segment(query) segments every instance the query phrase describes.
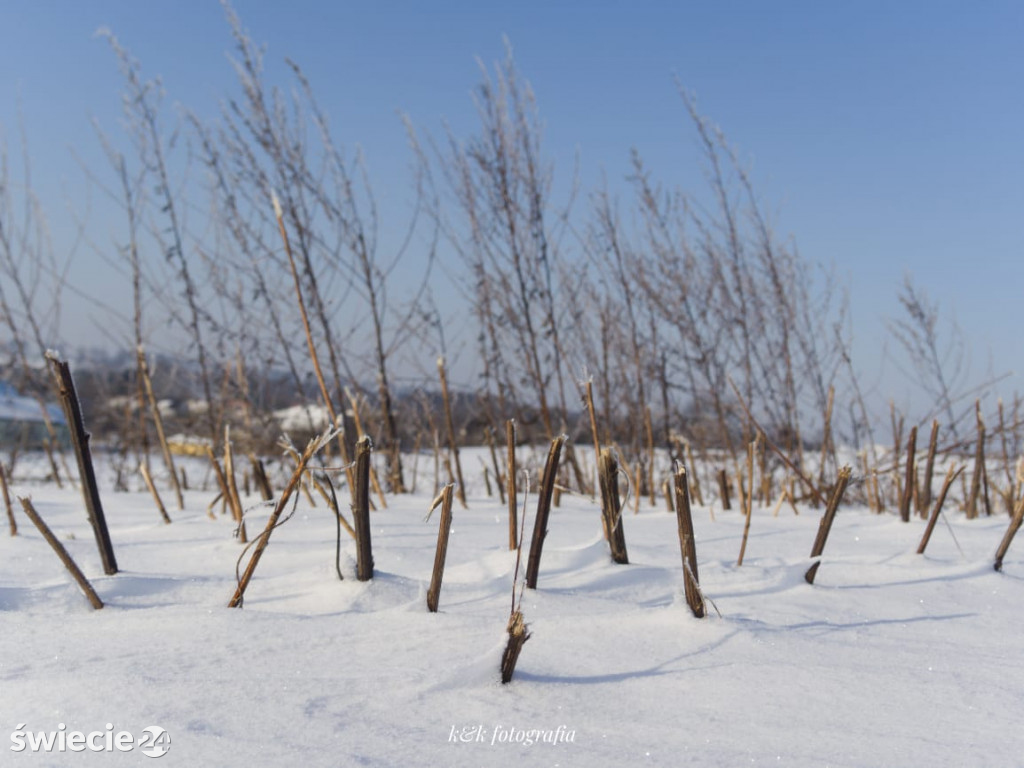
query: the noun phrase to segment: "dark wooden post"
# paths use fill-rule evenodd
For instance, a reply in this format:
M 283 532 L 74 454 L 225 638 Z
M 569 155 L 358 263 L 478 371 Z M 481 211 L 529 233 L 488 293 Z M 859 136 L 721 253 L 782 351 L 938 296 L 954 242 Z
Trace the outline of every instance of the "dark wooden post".
M 687 474 L 684 466 L 679 465 L 675 475 L 675 493 L 678 530 L 684 573 L 685 596 L 688 604 L 695 617 L 700 618 L 705 615 L 705 604 L 699 588 L 699 582 L 694 534 L 690 504 Z
M 599 458 L 599 481 L 601 493 L 603 525 L 605 536 L 608 540 L 613 561 L 620 564 L 628 564 L 628 558 L 622 524 L 621 506 L 618 483 L 618 464 L 610 449 L 606 448 L 601 451 Z
M 911 505 L 916 484 L 916 469 L 915 462 L 917 431 L 917 426 L 912 426 L 907 443 L 907 453 L 904 485 L 900 505 L 900 514 L 902 522 L 909 522 L 911 517 Z
M 68 363 L 48 354 L 47 358 L 50 362 L 59 385 L 60 394 L 78 464 L 82 484 L 84 500 L 97 543 L 105 574 L 112 575 L 117 573 L 118 569 L 100 498 L 89 447 L 90 434 L 86 432 L 80 405 L 71 375 Z
M 721 469 L 718 474 L 718 479 L 720 498 L 723 510 L 730 510 L 731 508 L 729 493 L 728 479 L 727 474 L 725 469 Z
M 369 485 L 370 463 L 372 447 L 369 437 L 364 436 L 356 443 L 356 462 L 355 475 L 356 485 L 353 512 L 357 546 L 357 580 L 367 581 L 372 579 L 374 567 L 372 555 L 371 536 L 369 513 Z
M 540 488 L 537 511 L 528 562 L 525 583 L 528 588 L 535 589 L 536 587 L 543 544 L 547 531 L 547 526 L 561 450 L 566 438 L 563 434 L 553 439 L 551 445 Z
M 932 490 L 931 485 L 934 472 L 935 456 L 936 457 L 939 428 L 939 421 L 933 420 L 929 441 L 929 445 L 926 460 L 925 467 L 918 501 L 920 514 L 926 514 L 931 503 L 932 497 Z

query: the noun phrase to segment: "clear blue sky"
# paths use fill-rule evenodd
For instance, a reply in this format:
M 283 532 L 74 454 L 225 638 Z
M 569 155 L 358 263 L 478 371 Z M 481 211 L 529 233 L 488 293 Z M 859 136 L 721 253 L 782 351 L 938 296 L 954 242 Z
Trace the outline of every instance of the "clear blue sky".
M 470 92 L 477 80 L 476 56 L 489 64 L 502 56 L 502 35 L 510 38 L 521 70 L 534 86 L 547 128 L 546 147 L 557 168 L 568 174 L 578 151 L 585 188 L 605 173 L 614 186 L 626 171 L 629 150 L 636 146 L 662 181 L 698 192 L 703 185 L 695 139 L 675 90 L 673 75 L 697 95 L 701 110 L 719 124 L 753 169 L 754 183 L 781 232 L 792 235 L 807 260 L 834 264 L 850 284 L 858 356 L 868 372 L 885 339 L 879 318 L 897 313 L 896 292 L 907 270 L 970 336 L 975 373 L 983 374 L 991 352 L 996 371 L 1015 369 L 1024 358 L 1021 325 L 1024 278 L 1024 2 L 533 2 L 265 2 L 237 0 L 235 7 L 255 39 L 266 43 L 268 67 L 277 71 L 286 55 L 303 65 L 343 141 L 364 147 L 378 195 L 407 196 L 410 158 L 397 112 L 406 111 L 421 130 L 439 132 L 444 119 L 464 133 L 474 125 Z M 49 213 L 58 247 L 68 239 L 66 199 L 84 211 L 84 184 L 70 149 L 101 168 L 90 114 L 112 131 L 118 127 L 120 82 L 115 60 L 95 29 L 108 26 L 141 61 L 145 74 L 162 76 L 170 102 L 180 102 L 209 117 L 235 84 L 226 57 L 231 38 L 215 0 L 0 0 L 0 120 L 13 158 L 18 157 L 18 103 L 28 132 L 35 182 Z M 94 291 L 101 272 L 88 252 L 81 252 L 74 273 Z M 90 222 L 96 242 L 108 242 L 103 221 Z

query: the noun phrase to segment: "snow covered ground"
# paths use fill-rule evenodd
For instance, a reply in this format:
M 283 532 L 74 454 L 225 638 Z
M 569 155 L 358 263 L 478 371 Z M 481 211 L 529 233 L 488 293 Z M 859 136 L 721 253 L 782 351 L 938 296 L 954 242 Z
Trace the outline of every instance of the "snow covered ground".
M 19 537 L 0 539 L 0 766 L 150 765 L 138 742 L 151 725 L 166 730 L 171 747 L 155 764 L 173 766 L 898 766 L 1024 766 L 1024 672 L 1019 645 L 1024 632 L 1024 540 L 1011 548 L 1002 573 L 992 571 L 992 556 L 1008 522 L 1004 515 L 972 521 L 949 514 L 955 538 L 940 521 L 925 557 L 914 554 L 925 524 L 844 507 L 837 518 L 814 587 L 802 579 L 821 512 L 755 509 L 745 563 L 736 567 L 743 524 L 741 513 L 694 508 L 701 585 L 722 614 L 696 620 L 686 607 L 674 515 L 645 504 L 624 519 L 630 566 L 610 562 L 595 501 L 567 495 L 552 513 L 537 591 L 527 590 L 521 606 L 532 633 L 521 654 L 513 684 L 501 686 L 498 671 L 512 593 L 514 554 L 508 551 L 505 508 L 472 483 L 468 510 L 456 506 L 439 613 L 428 614 L 424 601 L 434 555 L 438 516 L 424 523 L 427 495 L 389 498 L 390 508 L 373 513 L 374 581 L 356 581 L 353 540 L 342 538 L 342 582 L 335 573 L 335 527 L 327 509 L 302 503 L 292 519 L 276 530 L 240 609 L 228 609 L 240 547 L 227 517 L 207 518 L 212 492 L 188 491 L 185 512 L 170 509 L 174 524 L 164 525 L 145 492 L 115 493 L 108 474 L 103 500 L 121 573 L 104 577 L 79 493 L 15 479 L 14 493 L 29 495 L 107 603 L 95 612 L 23 514 Z M 33 752 L 32 740 L 56 733 L 55 745 L 77 730 L 101 750 Z M 248 513 L 250 535 L 263 528 L 265 508 Z M 106 749 L 123 732 L 131 734 L 130 750 Z M 536 497 L 530 496 L 527 525 L 532 526 Z

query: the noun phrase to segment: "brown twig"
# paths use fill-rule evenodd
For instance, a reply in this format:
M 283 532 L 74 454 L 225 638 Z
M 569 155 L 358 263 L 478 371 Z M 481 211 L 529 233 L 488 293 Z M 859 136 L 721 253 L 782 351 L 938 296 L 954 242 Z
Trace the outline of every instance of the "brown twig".
M 272 532 L 277 526 L 286 506 L 302 479 L 306 466 L 315 453 L 319 450 L 334 436 L 334 432 L 329 432 L 310 441 L 298 460 L 295 470 L 275 506 L 262 533 L 254 541 L 255 549 L 244 571 L 240 577 L 234 594 L 227 607 L 241 607 L 246 589 L 259 562 L 268 544 Z
M 168 525 L 172 522 L 168 514 L 157 489 L 153 481 L 145 462 L 139 464 L 139 470 L 149 491 L 152 495 L 162 519 Z
M 467 508 L 465 489 L 452 412 L 445 368 L 445 362 L 443 357 L 438 357 L 437 364 L 441 387 L 450 450 L 453 457 L 458 484 L 456 490 L 457 495 L 463 508 Z
M 508 419 L 506 423 L 506 432 L 507 454 L 506 460 L 507 496 L 509 519 L 509 550 L 517 549 L 518 543 L 517 498 L 516 480 L 516 456 L 515 452 L 516 442 L 516 424 L 514 419 Z
M 12 536 L 16 536 L 18 531 L 17 524 L 13 511 L 13 506 L 11 502 L 6 475 L 2 462 L 0 462 L 0 494 L 3 498 L 8 519 L 10 534 Z
M 812 548 L 811 558 L 821 558 L 834 518 L 851 475 L 851 467 L 845 466 L 839 472 L 837 481 L 820 522 L 818 532 Z M 817 572 L 820 565 L 820 559 L 816 559 L 805 574 L 805 579 L 809 584 L 813 584 Z
M 430 612 L 437 612 L 446 558 L 449 537 L 452 521 L 452 509 L 453 487 L 450 483 L 443 488 L 439 500 L 441 510 L 437 546 L 430 585 L 427 594 L 427 605 Z
M 67 551 L 34 509 L 30 499 L 19 497 L 19 501 L 26 515 L 39 531 L 60 559 L 85 594 L 94 609 L 102 609 L 104 604 L 80 569 Z
M 948 471 L 945 479 L 927 524 L 926 529 L 923 535 L 917 550 L 918 555 L 924 554 L 937 521 L 948 492 L 957 475 L 965 468 L 961 465 L 959 468 L 951 466 Z

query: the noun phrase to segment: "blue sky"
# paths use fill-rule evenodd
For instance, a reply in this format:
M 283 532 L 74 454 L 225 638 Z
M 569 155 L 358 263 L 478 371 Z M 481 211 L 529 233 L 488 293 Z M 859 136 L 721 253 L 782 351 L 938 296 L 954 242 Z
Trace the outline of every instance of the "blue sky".
M 408 197 L 409 155 L 398 111 L 406 112 L 420 130 L 439 133 L 444 120 L 464 134 L 473 128 L 471 90 L 478 78 L 476 57 L 489 64 L 503 56 L 503 35 L 512 42 L 520 69 L 533 85 L 546 126 L 546 148 L 558 171 L 569 174 L 578 152 L 584 189 L 605 175 L 614 188 L 628 170 L 629 149 L 637 147 L 660 181 L 699 193 L 703 184 L 695 138 L 675 89 L 674 77 L 696 94 L 701 110 L 719 124 L 752 168 L 754 183 L 779 232 L 793 237 L 806 260 L 831 264 L 849 281 L 857 351 L 862 367 L 872 372 L 886 336 L 880 318 L 897 313 L 896 293 L 906 271 L 958 322 L 971 342 L 974 371 L 983 376 L 991 353 L 995 371 L 1012 370 L 1024 356 L 1020 327 L 1024 242 L 1024 2 L 515 2 L 237 2 L 233 5 L 256 40 L 266 43 L 268 68 L 278 72 L 286 55 L 303 65 L 343 142 L 364 148 L 377 193 L 384 200 Z M 86 188 L 71 148 L 88 164 L 103 167 L 89 116 L 114 133 L 118 128 L 120 83 L 115 59 L 94 31 L 108 26 L 142 63 L 145 74 L 162 77 L 169 99 L 212 117 L 219 99 L 235 91 L 226 55 L 232 41 L 215 0 L 0 1 L 0 121 L 13 159 L 19 155 L 18 108 L 28 135 L 35 185 L 47 208 L 58 247 L 70 240 L 68 204 L 84 212 Z M 91 289 L 115 293 L 124 287 L 97 267 L 95 257 L 83 248 L 72 273 Z M 88 222 L 95 242 L 108 242 L 101 213 Z M 889 366 L 886 386 L 906 388 Z M 69 326 L 86 327 L 69 306 Z

